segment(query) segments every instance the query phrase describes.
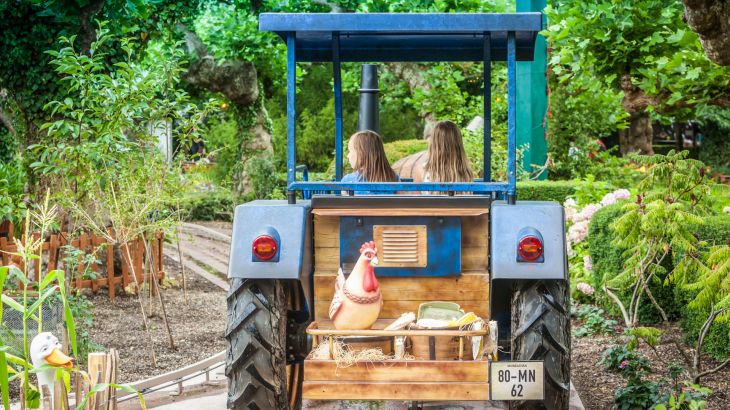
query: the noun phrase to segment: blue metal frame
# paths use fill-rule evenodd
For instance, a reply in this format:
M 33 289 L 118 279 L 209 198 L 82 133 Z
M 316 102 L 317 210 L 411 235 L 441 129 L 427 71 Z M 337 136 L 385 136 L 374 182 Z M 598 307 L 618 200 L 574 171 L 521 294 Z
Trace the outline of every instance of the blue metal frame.
M 507 194 L 508 202 L 514 203 L 516 194 L 516 88 L 515 33 L 511 31 L 508 34 L 508 59 L 507 63 L 508 73 L 508 162 L 508 183 L 510 188 Z
M 295 202 L 297 191 L 311 192 L 374 191 L 389 193 L 404 191 L 496 193 L 500 197 L 506 197 L 510 203 L 514 203 L 516 192 L 516 60 L 532 60 L 535 40 L 542 23 L 541 13 L 490 14 L 486 13 L 432 13 L 384 14 L 339 13 L 327 14 L 265 13 L 260 15 L 260 29 L 275 32 L 285 39 L 287 47 L 287 193 L 290 204 Z M 331 61 L 333 65 L 333 84 L 335 101 L 336 181 L 341 181 L 343 157 L 341 61 L 481 61 L 484 65 L 484 175 L 483 182 L 463 183 L 448 183 L 368 182 L 356 183 L 296 181 L 296 61 Z M 508 158 L 506 182 L 491 182 L 491 61 L 507 60 L 508 71 Z
M 340 38 L 339 33 L 332 33 L 333 74 L 334 92 L 335 114 L 335 145 L 336 149 L 335 156 L 335 180 L 339 181 L 342 177 L 343 161 L 343 130 L 342 97 L 341 74 L 341 67 L 339 54 L 340 52 Z
M 296 181 L 296 110 L 295 106 L 296 92 L 296 32 L 288 33 L 286 38 L 287 50 L 287 180 L 289 186 Z M 296 199 L 295 193 L 293 189 L 289 188 L 287 194 L 289 203 L 294 203 Z
M 483 67 L 484 87 L 483 108 L 484 112 L 483 139 L 483 182 L 491 182 L 491 36 L 489 32 L 485 32 L 483 41 L 484 47 Z

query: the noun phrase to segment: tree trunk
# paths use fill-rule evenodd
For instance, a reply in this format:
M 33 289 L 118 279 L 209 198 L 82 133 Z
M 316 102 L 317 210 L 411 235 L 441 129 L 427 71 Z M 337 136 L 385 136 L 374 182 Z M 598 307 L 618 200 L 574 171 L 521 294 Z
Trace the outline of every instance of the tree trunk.
M 638 152 L 647 155 L 654 155 L 652 144 L 653 136 L 653 129 L 650 116 L 647 112 L 640 112 L 631 115 L 630 120 L 629 127 L 619 132 L 620 151 L 623 156 L 633 152 Z
M 730 19 L 727 18 L 730 14 L 730 2 L 723 0 L 684 0 L 685 6 L 685 11 L 684 16 L 689 26 L 699 35 L 704 51 L 708 58 L 719 65 L 730 66 Z

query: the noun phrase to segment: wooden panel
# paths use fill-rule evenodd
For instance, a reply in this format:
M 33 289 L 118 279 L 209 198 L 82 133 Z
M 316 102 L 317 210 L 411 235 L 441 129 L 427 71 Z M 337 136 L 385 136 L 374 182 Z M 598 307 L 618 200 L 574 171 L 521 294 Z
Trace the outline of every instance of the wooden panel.
M 402 400 L 437 401 L 447 399 L 456 401 L 463 400 L 489 400 L 488 383 L 428 382 L 344 382 L 340 381 L 326 382 L 315 381 L 311 382 L 304 381 L 303 386 L 303 398 L 313 400 Z
M 420 304 L 427 302 L 431 302 L 439 299 L 431 298 L 421 300 L 385 300 L 382 308 L 379 317 L 384 318 L 396 318 L 407 312 L 417 312 Z M 489 299 L 481 301 L 457 301 L 465 312 L 470 311 L 483 318 L 489 318 Z M 327 300 L 315 300 L 315 319 L 328 318 L 328 312 L 331 299 Z
M 488 247 L 488 232 L 489 228 L 488 217 L 486 214 L 481 216 L 473 217 L 462 217 L 461 230 L 462 228 L 462 246 L 467 247 Z
M 391 361 L 359 363 L 349 367 L 343 367 L 337 368 L 335 361 L 331 360 L 305 360 L 304 367 L 304 381 L 360 381 L 375 382 L 380 381 L 389 382 L 395 380 L 405 382 L 436 382 L 440 381 L 447 382 L 453 381 L 470 382 L 486 382 L 488 378 L 488 361 Z
M 379 277 L 378 280 L 384 300 L 399 300 L 403 299 L 426 300 L 426 299 L 447 301 L 478 300 L 485 301 L 489 299 L 489 276 L 483 271 L 479 273 L 469 273 L 454 277 Z M 322 275 L 315 272 L 314 281 L 314 295 L 316 300 L 330 300 L 333 298 L 336 275 Z
M 340 264 L 340 253 L 339 248 L 323 248 L 315 247 L 315 270 L 323 269 L 332 271 L 336 273 L 338 271 Z
M 487 270 L 488 256 L 488 250 L 486 246 L 484 247 L 463 247 L 461 258 L 462 271 L 483 270 Z
M 488 208 L 365 208 L 343 209 L 327 209 L 319 208 L 312 211 L 313 215 L 332 216 L 476 216 L 488 213 Z

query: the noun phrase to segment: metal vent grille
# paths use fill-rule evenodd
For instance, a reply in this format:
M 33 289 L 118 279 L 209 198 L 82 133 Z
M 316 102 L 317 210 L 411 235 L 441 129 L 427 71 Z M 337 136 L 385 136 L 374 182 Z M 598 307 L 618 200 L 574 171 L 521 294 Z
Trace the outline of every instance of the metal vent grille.
M 427 229 L 425 225 L 373 225 L 373 235 L 378 251 L 379 267 L 427 267 Z

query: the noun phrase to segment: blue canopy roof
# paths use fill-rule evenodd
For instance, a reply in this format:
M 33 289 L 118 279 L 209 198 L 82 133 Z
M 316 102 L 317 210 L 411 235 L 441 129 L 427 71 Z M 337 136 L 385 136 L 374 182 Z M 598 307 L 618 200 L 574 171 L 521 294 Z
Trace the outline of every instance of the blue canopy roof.
M 542 28 L 542 13 L 509 13 L 503 14 L 481 13 L 262 13 L 259 18 L 260 30 L 275 32 L 286 41 L 287 35 L 296 34 L 296 60 L 302 62 L 325 62 L 333 60 L 332 45 L 333 33 L 340 33 L 340 61 L 350 62 L 463 61 L 484 61 L 484 34 L 490 34 L 491 61 L 503 61 L 507 60 L 507 32 L 515 31 L 516 49 L 516 60 L 521 61 L 533 60 L 536 35 Z

